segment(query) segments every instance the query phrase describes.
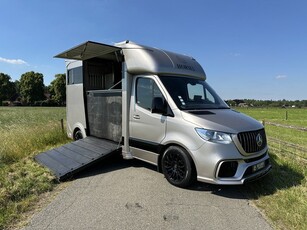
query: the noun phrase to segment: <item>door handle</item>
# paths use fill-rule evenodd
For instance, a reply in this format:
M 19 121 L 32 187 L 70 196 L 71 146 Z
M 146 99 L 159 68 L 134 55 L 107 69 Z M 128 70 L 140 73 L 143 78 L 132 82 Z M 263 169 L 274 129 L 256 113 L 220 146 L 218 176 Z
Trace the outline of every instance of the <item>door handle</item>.
M 134 115 L 133 118 L 136 119 L 140 119 L 140 116 L 138 115 Z

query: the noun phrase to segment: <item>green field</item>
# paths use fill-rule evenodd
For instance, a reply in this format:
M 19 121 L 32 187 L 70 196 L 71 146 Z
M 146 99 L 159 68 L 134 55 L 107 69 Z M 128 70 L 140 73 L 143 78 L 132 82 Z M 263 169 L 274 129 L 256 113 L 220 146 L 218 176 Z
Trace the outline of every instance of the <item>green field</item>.
M 29 107 L 0 107 L 0 126 L 1 140 L 0 157 L 1 163 L 12 163 L 35 151 L 45 149 L 57 144 L 66 139 L 66 132 L 62 132 L 60 120 L 62 119 L 66 119 L 66 113 L 65 108 L 51 108 Z
M 237 110 L 241 112 L 249 115 L 255 118 L 255 119 L 262 120 L 270 121 L 282 124 L 294 125 L 298 126 L 307 127 L 307 109 L 290 108 L 286 109 L 280 108 L 234 108 Z
M 19 219 L 23 213 L 31 208 L 33 203 L 37 201 L 39 194 L 53 189 L 57 182 L 51 174 L 45 169 L 34 162 L 33 156 L 40 152 L 65 143 L 69 141 L 66 136 L 66 132 L 63 133 L 60 120 L 66 118 L 65 108 L 45 108 L 37 107 L 33 108 L 27 107 L 0 107 L 0 131 L 1 135 L 0 150 L 0 229 L 5 229 Z
M 247 186 L 247 191 L 258 207 L 260 207 L 269 218 L 277 229 L 307 229 L 307 140 L 307 132 L 290 128 L 278 127 L 267 124 L 265 125 L 270 151 L 271 161 L 273 165 L 273 170 L 269 175 L 261 180 Z M 288 126 L 293 126 L 307 128 L 307 109 L 297 109 L 261 108 L 252 109 L 248 108 L 237 108 L 237 110 L 253 117 L 261 121 L 265 120 L 265 124 L 271 122 Z
M 23 213 L 29 210 L 38 200 L 39 195 L 54 188 L 57 184 L 55 178 L 44 168 L 34 162 L 33 157 L 40 152 L 61 145 L 70 141 L 62 130 L 60 120 L 66 118 L 65 108 L 0 107 L 0 130 L 1 134 L 0 153 L 0 229 L 6 229 L 20 219 Z M 266 130 L 273 169 L 269 175 L 258 181 L 242 186 L 242 190 L 265 214 L 276 229 L 307 229 L 307 165 L 306 148 L 307 132 L 294 129 L 273 126 L 266 124 Z M 272 122 L 285 125 L 307 127 L 307 109 L 289 109 L 286 120 L 286 109 L 248 108 L 237 109 L 261 121 Z M 288 146 L 287 142 L 295 147 Z

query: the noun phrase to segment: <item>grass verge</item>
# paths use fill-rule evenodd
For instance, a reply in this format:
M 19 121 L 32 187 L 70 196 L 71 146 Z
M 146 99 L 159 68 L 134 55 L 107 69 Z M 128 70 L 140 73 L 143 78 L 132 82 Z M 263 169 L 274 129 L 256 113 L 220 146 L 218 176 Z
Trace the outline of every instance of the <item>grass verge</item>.
M 266 125 L 266 130 L 267 136 L 281 141 L 280 143 L 274 142 L 269 139 L 268 143 L 270 148 L 270 155 L 273 168 L 269 175 L 258 181 L 246 185 L 249 198 L 253 200 L 256 206 L 260 208 L 270 220 L 273 225 L 276 229 L 298 229 L 303 230 L 307 229 L 307 169 L 306 152 L 298 148 L 293 148 L 282 143 L 288 142 L 303 149 L 307 147 L 306 143 L 307 133 L 299 130 L 285 128 Z M 240 111 L 249 115 L 259 120 L 266 120 L 273 121 L 280 124 L 293 125 L 297 125 L 303 127 L 307 127 L 307 122 L 306 109 L 292 109 L 288 111 L 288 120 L 285 119 L 285 110 L 281 109 L 263 108 L 257 108 L 255 109 L 239 109 Z
M 48 170 L 38 165 L 33 159 L 35 155 L 41 152 L 70 141 L 63 132 L 61 128 L 60 119 L 65 118 L 65 108 L 12 108 L 0 107 L 0 130 L 1 134 L 0 153 L 0 229 L 7 229 L 15 223 L 19 221 L 23 213 L 32 209 L 34 203 L 38 202 L 38 196 L 43 193 L 52 190 L 57 183 L 55 179 Z
M 272 172 L 261 180 L 252 183 L 247 185 L 247 191 L 250 199 L 252 199 L 256 205 L 260 208 L 271 221 L 275 228 L 280 229 L 307 229 L 307 224 L 306 220 L 307 216 L 307 172 L 306 163 L 302 162 L 299 158 L 275 149 L 270 151 L 271 161 L 273 167 Z
M 51 174 L 44 168 L 35 163 L 32 158 L 27 157 L 15 163 L 1 168 L 0 175 L 0 182 L 1 186 L 0 191 L 0 229 L 5 229 L 18 221 L 23 213 L 27 211 L 31 210 L 32 206 L 34 202 L 38 201 L 38 196 L 42 193 L 47 191 L 51 191 L 57 182 Z

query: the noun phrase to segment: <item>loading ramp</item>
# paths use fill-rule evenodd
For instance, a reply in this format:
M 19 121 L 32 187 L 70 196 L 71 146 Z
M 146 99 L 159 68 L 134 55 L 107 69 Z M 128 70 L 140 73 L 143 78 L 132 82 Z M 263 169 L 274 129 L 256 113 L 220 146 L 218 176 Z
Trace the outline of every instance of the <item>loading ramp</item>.
M 61 181 L 67 178 L 89 166 L 96 162 L 105 158 L 120 150 L 119 144 L 112 141 L 97 138 L 93 137 L 86 137 L 86 138 L 79 140 L 73 142 L 51 150 L 39 154 L 34 158 L 37 162 L 51 170 L 52 173 Z

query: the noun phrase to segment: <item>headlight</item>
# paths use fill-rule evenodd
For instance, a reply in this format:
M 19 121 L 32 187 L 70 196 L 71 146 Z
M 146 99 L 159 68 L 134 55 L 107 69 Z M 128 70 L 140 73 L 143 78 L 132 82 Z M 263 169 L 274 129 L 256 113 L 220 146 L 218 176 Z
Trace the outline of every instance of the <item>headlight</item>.
M 232 142 L 232 140 L 230 134 L 216 131 L 203 129 L 204 128 L 195 128 L 196 131 L 199 136 L 203 139 L 207 141 L 209 141 L 217 143 L 228 144 Z

